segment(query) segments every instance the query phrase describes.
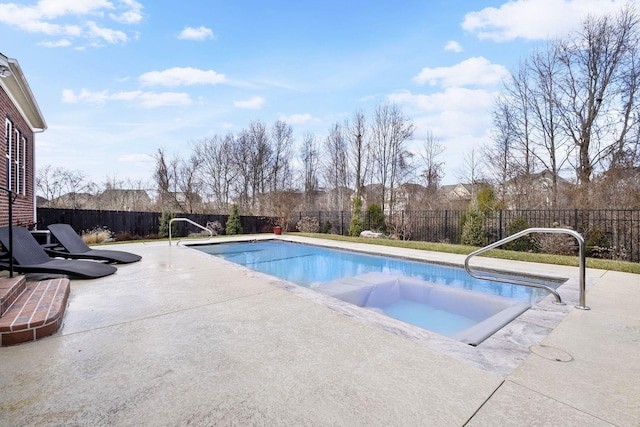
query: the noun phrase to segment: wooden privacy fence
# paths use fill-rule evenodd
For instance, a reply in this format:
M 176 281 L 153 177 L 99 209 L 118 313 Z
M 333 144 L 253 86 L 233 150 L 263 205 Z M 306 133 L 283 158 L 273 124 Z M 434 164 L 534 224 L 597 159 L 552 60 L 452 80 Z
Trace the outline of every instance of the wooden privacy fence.
M 511 225 L 516 219 L 525 220 L 528 227 L 561 227 L 570 228 L 582 234 L 588 242 L 590 237 L 596 233 L 604 235 L 607 247 L 600 253 L 600 257 L 640 262 L 640 210 L 611 209 L 606 210 L 573 209 L 501 210 L 485 212 L 484 230 L 488 243 L 492 243 L 509 235 Z M 46 229 L 47 225 L 54 223 L 68 223 L 77 231 L 106 228 L 117 234 L 126 233 L 133 237 L 154 237 L 159 234 L 161 212 L 139 212 L 37 208 L 38 229 Z M 401 211 L 385 217 L 388 234 L 395 238 L 410 240 L 459 244 L 461 239 L 463 210 L 430 210 L 426 211 Z M 347 235 L 351 218 L 351 211 L 314 211 L 294 213 L 291 218 L 288 231 L 295 231 L 297 222 L 306 216 L 318 220 L 318 232 Z M 273 218 L 254 216 L 240 216 L 244 233 L 255 233 L 272 232 Z M 224 228 L 229 215 L 199 214 L 176 214 L 203 225 L 217 221 Z M 187 223 L 178 223 L 178 237 L 201 231 Z M 370 220 L 366 212 L 362 214 L 363 229 L 371 229 Z
M 68 223 L 77 231 L 87 231 L 99 228 L 105 228 L 116 234 L 127 234 L 133 237 L 157 237 L 159 232 L 161 213 L 157 212 L 104 211 L 100 210 L 85 210 L 46 208 L 37 208 L 37 223 L 39 229 L 46 229 L 47 225 L 55 223 Z M 272 231 L 272 218 L 252 216 L 239 216 L 244 233 L 258 233 Z M 224 228 L 229 215 L 199 214 L 176 214 L 176 217 L 184 217 L 204 226 L 209 222 L 219 222 L 222 228 Z M 201 231 L 196 227 L 183 222 L 175 223 L 177 230 L 176 236 L 184 237 L 191 233 L 197 233 Z

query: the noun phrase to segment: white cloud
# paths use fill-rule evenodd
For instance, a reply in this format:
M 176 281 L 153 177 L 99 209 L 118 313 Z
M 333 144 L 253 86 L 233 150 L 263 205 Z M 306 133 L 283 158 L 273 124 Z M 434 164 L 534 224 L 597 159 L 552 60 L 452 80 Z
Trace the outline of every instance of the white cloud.
M 88 30 L 88 35 L 92 38 L 102 39 L 103 40 L 110 44 L 125 43 L 127 42 L 127 36 L 124 32 L 110 29 L 98 26 L 95 22 L 90 21 L 86 23 Z
M 492 85 L 499 83 L 505 78 L 509 77 L 509 72 L 503 65 L 494 64 L 482 57 L 474 57 L 463 61 L 455 65 L 448 67 L 424 68 L 418 75 L 413 78 L 414 82 L 420 85 L 427 83 L 432 86 L 439 85 L 444 87 L 465 86 L 469 86 L 473 85 L 477 86 Z
M 461 45 L 456 41 L 448 41 L 444 48 L 447 51 L 451 51 L 457 53 L 459 53 L 463 51 L 463 49 Z
M 487 130 L 491 125 L 491 110 L 495 97 L 495 93 L 483 89 L 453 88 L 446 88 L 443 92 L 428 95 L 405 92 L 399 92 L 388 96 L 389 100 L 403 106 L 403 108 L 411 111 L 411 115 L 416 128 L 413 144 L 416 151 L 420 148 L 421 142 L 425 140 L 429 134 L 435 135 L 446 150 L 444 156 L 446 175 L 444 179 L 445 184 L 457 182 L 457 171 L 463 167 L 463 153 L 467 152 L 473 147 L 479 147 L 488 141 Z
M 251 98 L 247 100 L 240 101 L 236 101 L 233 103 L 235 107 L 245 109 L 259 109 L 264 105 L 265 101 L 262 97 L 257 96 Z
M 71 42 L 67 39 L 61 39 L 57 41 L 46 42 L 42 42 L 38 44 L 41 46 L 46 47 L 56 48 L 54 47 L 66 47 L 71 45 Z
M 312 115 L 308 113 L 303 113 L 305 114 L 293 114 L 288 116 L 282 115 L 279 116 L 280 120 L 284 121 L 290 124 L 302 124 L 311 122 L 313 119 Z
M 114 21 L 125 24 L 134 24 L 140 22 L 142 19 L 142 10 L 143 6 L 138 2 L 134 0 L 121 0 L 121 3 L 130 8 L 118 14 L 111 14 L 109 15 Z
M 391 101 L 412 106 L 424 112 L 439 112 L 452 110 L 476 112 L 489 110 L 494 102 L 495 93 L 482 89 L 472 89 L 457 87 L 451 87 L 437 93 L 428 95 L 422 94 L 413 94 L 407 91 L 394 93 L 388 96 Z
M 104 23 L 97 24 L 97 20 L 104 20 L 106 11 L 118 13 L 109 13 L 109 17 L 117 22 L 130 24 L 140 21 L 142 5 L 134 0 L 119 0 L 116 5 L 113 1 L 99 0 L 40 0 L 34 5 L 27 6 L 14 3 L 0 4 L 0 22 L 26 32 L 42 34 L 53 36 L 65 36 L 71 45 L 71 38 L 99 39 L 111 43 L 121 43 L 126 42 L 128 38 L 124 32 L 110 28 Z M 44 42 L 43 45 L 50 44 L 56 42 Z M 85 19 L 91 17 L 90 21 Z
M 213 85 L 226 82 L 226 75 L 220 74 L 212 70 L 202 70 L 189 67 L 177 67 L 161 71 L 153 71 L 142 74 L 139 78 L 140 82 L 144 85 L 159 85 L 167 87 L 175 87 L 185 85 L 189 85 L 208 84 Z
M 84 103 L 98 105 L 104 104 L 109 101 L 120 101 L 144 108 L 153 108 L 169 106 L 187 106 L 193 104 L 188 94 L 175 92 L 162 92 L 162 93 L 138 91 L 124 91 L 112 93 L 108 91 L 93 92 L 83 89 L 77 94 L 72 89 L 64 89 L 62 95 L 62 102 L 69 104 Z
M 185 27 L 182 32 L 178 35 L 178 39 L 201 41 L 208 39 L 213 39 L 214 37 L 212 30 L 203 26 L 197 28 L 191 27 Z
M 490 7 L 467 14 L 462 24 L 463 29 L 472 33 L 481 39 L 487 39 L 499 42 L 520 38 L 532 40 L 546 39 L 565 34 L 572 29 L 577 27 L 587 14 L 598 15 L 613 13 L 620 9 L 628 0 L 516 0 L 505 3 L 498 8 Z

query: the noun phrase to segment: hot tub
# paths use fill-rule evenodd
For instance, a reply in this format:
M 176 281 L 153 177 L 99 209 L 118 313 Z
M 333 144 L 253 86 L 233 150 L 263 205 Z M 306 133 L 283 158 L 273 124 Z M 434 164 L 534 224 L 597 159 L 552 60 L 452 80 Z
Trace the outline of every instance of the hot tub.
M 345 278 L 331 282 L 312 285 L 315 290 L 355 305 L 368 308 L 405 322 L 452 338 L 476 346 L 531 307 L 529 303 L 519 300 L 443 285 L 403 276 L 397 276 L 380 273 L 369 273 L 358 277 Z

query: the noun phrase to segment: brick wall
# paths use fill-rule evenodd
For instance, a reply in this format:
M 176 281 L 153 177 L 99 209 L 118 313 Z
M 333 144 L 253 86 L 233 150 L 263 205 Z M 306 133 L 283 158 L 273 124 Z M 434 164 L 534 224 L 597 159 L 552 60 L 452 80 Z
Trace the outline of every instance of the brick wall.
M 7 188 L 7 162 L 6 157 L 7 151 L 6 118 L 12 122 L 13 130 L 19 130 L 22 137 L 26 138 L 26 162 L 25 175 L 26 179 L 25 194 L 20 191 L 13 204 L 13 225 L 29 226 L 35 222 L 34 195 L 35 178 L 34 145 L 34 134 L 27 122 L 15 106 L 2 86 L 0 86 L 0 187 Z M 6 226 L 8 222 L 8 197 L 6 191 L 0 191 L 0 226 Z M 15 132 L 11 139 L 15 143 Z M 15 154 L 15 144 L 12 149 Z M 22 188 L 22 179 L 20 184 Z

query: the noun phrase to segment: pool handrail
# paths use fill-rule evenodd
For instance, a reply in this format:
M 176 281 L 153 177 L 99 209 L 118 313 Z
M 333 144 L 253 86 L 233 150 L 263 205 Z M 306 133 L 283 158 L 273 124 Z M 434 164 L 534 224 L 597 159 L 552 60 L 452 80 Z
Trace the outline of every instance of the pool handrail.
M 187 218 L 179 217 L 176 218 L 172 218 L 169 222 L 169 244 L 171 247 L 172 237 L 172 223 L 175 221 L 180 221 L 187 222 L 209 233 L 209 238 L 208 236 L 207 240 L 213 237 L 213 231 Z M 180 245 L 179 244 L 181 240 L 176 241 L 176 245 Z
M 544 289 L 554 295 L 557 304 L 564 304 L 558 292 L 554 289 L 546 285 L 526 280 L 512 279 L 508 279 L 486 275 L 482 275 L 475 272 L 470 268 L 469 263 L 471 258 L 477 255 L 529 234 L 534 233 L 544 233 L 567 234 L 571 235 L 577 240 L 579 247 L 579 283 L 580 287 L 579 302 L 575 307 L 582 310 L 591 310 L 586 304 L 586 295 L 585 272 L 586 268 L 585 255 L 585 245 L 584 238 L 577 232 L 571 229 L 555 228 L 529 228 L 497 241 L 471 253 L 465 259 L 464 266 L 468 274 L 477 279 L 492 280 L 507 283 L 511 283 Z

